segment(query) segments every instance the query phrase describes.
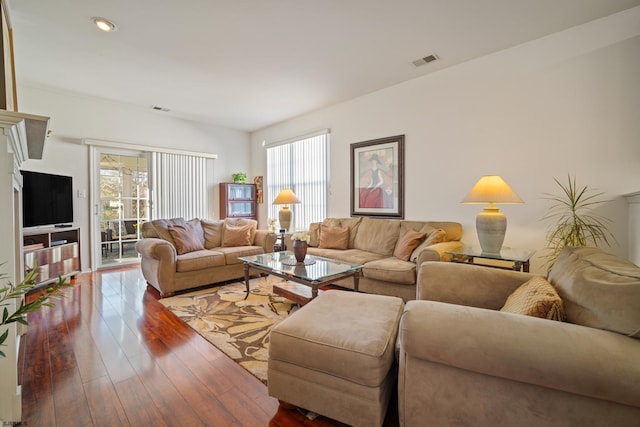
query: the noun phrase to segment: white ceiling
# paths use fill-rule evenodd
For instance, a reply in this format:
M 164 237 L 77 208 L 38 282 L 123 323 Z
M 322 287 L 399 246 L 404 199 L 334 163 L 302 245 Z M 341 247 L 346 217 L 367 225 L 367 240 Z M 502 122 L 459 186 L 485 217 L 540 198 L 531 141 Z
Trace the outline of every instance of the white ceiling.
M 19 84 L 63 90 L 148 108 L 156 106 L 171 109 L 168 115 L 246 131 L 252 131 L 295 116 L 387 87 L 477 57 L 500 50 L 639 5 L 639 0 L 239 0 L 12 0 L 9 4 L 14 35 L 16 65 Z M 94 27 L 91 18 L 96 16 L 108 18 L 117 24 L 118 31 L 104 34 Z M 441 59 L 418 68 L 411 61 L 434 53 Z

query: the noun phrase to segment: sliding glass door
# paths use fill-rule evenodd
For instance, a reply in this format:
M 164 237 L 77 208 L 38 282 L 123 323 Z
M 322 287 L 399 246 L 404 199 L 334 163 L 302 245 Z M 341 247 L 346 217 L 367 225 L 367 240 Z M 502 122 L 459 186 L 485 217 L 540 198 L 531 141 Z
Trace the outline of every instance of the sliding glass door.
M 147 153 L 130 151 L 99 149 L 94 156 L 97 162 L 94 177 L 96 184 L 96 194 L 100 197 L 93 200 L 96 206 L 96 219 L 94 223 L 94 236 L 101 236 L 95 240 L 100 247 L 94 247 L 95 259 L 99 261 L 97 267 L 119 265 L 139 261 L 139 255 L 135 249 L 135 244 L 141 237 L 141 224 L 149 219 L 149 179 L 148 157 Z

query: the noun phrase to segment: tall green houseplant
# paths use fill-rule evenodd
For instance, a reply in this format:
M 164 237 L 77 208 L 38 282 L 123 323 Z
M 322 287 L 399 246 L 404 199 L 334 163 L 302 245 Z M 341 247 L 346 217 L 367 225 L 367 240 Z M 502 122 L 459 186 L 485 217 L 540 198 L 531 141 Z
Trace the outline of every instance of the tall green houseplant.
M 616 240 L 606 226 L 611 222 L 606 218 L 592 212 L 595 207 L 607 201 L 599 198 L 605 193 L 595 193 L 586 186 L 579 187 L 575 178 L 568 175 L 568 181 L 566 185 L 554 178 L 554 180 L 561 190 L 560 196 L 544 192 L 546 198 L 553 203 L 548 213 L 542 220 L 551 222 L 546 235 L 548 253 L 543 257 L 547 259 L 544 265 L 550 269 L 564 246 L 584 246 L 604 244 L 609 245 L 609 238 Z

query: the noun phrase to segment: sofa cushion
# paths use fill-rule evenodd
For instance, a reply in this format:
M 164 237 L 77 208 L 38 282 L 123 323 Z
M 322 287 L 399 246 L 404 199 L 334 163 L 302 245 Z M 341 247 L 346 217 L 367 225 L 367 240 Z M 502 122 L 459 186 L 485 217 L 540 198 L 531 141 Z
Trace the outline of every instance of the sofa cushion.
M 237 246 L 235 247 L 223 247 L 215 248 L 216 252 L 219 252 L 223 254 L 225 258 L 225 263 L 228 265 L 243 263 L 243 261 L 239 260 L 238 257 L 243 257 L 264 254 L 264 249 L 260 246 Z
M 241 226 L 236 227 L 225 223 L 224 229 L 222 245 L 224 247 L 247 246 L 251 245 L 252 241 L 251 238 L 251 234 L 252 226 L 248 224 Z
M 309 240 L 308 245 L 312 247 L 317 247 L 319 246 L 320 238 L 320 229 L 321 223 L 311 223 L 309 226 Z
M 200 270 L 212 267 L 223 266 L 225 265 L 225 254 L 216 251 L 206 250 L 200 250 L 181 255 L 178 255 L 176 263 L 176 272 L 184 272 Z
M 160 237 L 156 231 L 151 221 L 149 221 L 142 224 L 142 229 L 141 234 L 143 238 L 160 238 Z
M 169 230 L 169 226 L 177 225 L 186 226 L 186 221 L 182 218 L 174 218 L 172 219 L 161 219 L 153 220 L 152 224 L 159 238 L 167 241 L 175 247 L 176 245 L 174 240 Z
M 348 248 L 349 238 L 349 228 L 345 227 L 329 226 L 322 223 L 319 244 L 319 248 L 328 249 L 340 249 L 345 250 Z
M 354 248 L 371 252 L 387 256 L 392 256 L 394 250 L 399 237 L 400 221 L 387 220 L 364 217 L 361 222 L 356 236 L 354 242 Z
M 188 225 L 184 226 L 180 225 L 173 225 L 168 227 L 168 229 L 174 241 L 177 253 L 179 255 L 204 249 L 200 238 L 192 225 Z
M 636 338 L 640 338 L 640 268 L 631 262 L 593 247 L 565 247 L 561 251 L 548 275 L 549 280 L 557 290 L 564 303 L 567 322 L 620 333 Z
M 415 263 L 419 255 L 423 249 L 429 246 L 446 241 L 446 237 L 447 235 L 445 231 L 441 229 L 434 229 L 428 234 L 426 238 L 412 253 L 410 257 L 410 261 Z
M 500 311 L 525 315 L 553 320 L 562 321 L 564 318 L 564 311 L 562 301 L 554 288 L 546 279 L 541 276 L 534 276 L 510 294 Z
M 219 247 L 222 245 L 222 232 L 224 224 L 224 220 L 212 220 L 202 219 L 201 224 L 203 228 L 204 238 L 204 247 L 207 249 L 211 249 Z
M 205 241 L 204 236 L 204 232 L 200 219 L 196 218 L 187 221 L 187 225 L 191 226 L 198 237 L 202 245 L 204 246 Z
M 369 262 L 364 265 L 363 274 L 365 278 L 406 285 L 414 285 L 416 282 L 416 265 L 413 263 L 400 260 L 394 257 L 385 258 Z
M 385 258 L 384 256 L 356 249 L 350 249 L 344 250 L 315 248 L 309 247 L 307 253 L 311 255 L 323 257 L 356 265 L 357 264 L 361 265 L 373 261 Z
M 411 255 L 415 249 L 417 247 L 426 239 L 427 233 L 409 230 L 399 239 L 393 254 L 395 257 L 400 259 L 404 261 L 408 261 Z

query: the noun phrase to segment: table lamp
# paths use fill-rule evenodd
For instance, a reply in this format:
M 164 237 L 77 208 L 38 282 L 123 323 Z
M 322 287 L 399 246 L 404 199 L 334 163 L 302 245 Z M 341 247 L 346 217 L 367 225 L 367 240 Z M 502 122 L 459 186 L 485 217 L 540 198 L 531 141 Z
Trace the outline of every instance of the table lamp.
M 496 175 L 488 175 L 481 177 L 471 190 L 464 198 L 461 203 L 466 204 L 473 204 L 488 203 L 489 206 L 477 215 L 476 220 L 476 229 L 482 252 L 496 254 L 500 252 L 505 236 L 507 223 L 506 216 L 493 206 L 496 204 L 520 204 L 524 203 L 501 177 Z
M 279 219 L 280 227 L 288 231 L 291 224 L 291 220 L 292 212 L 287 205 L 301 203 L 295 194 L 290 190 L 291 189 L 286 188 L 281 190 L 273 202 L 273 205 L 284 205 L 279 212 Z

